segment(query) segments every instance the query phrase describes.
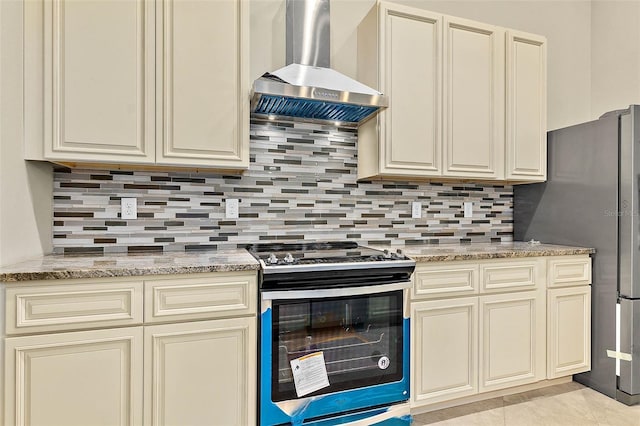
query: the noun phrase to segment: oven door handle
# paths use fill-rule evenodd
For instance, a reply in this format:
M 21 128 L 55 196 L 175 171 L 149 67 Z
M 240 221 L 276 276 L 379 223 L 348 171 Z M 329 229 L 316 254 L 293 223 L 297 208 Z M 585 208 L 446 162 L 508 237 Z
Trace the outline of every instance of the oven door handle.
M 400 282 L 368 286 L 363 286 L 340 288 L 331 288 L 304 290 L 295 290 L 265 291 L 261 292 L 262 300 L 280 300 L 303 299 L 315 299 L 350 296 L 363 295 L 381 293 L 407 289 L 411 287 L 411 281 L 402 281 Z

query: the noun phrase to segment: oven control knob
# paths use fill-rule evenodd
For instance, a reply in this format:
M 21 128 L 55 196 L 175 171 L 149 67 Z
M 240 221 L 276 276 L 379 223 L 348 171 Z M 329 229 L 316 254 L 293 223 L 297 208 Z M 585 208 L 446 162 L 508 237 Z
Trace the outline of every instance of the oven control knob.
M 291 254 L 292 253 L 287 253 L 285 257 L 284 256 L 284 261 L 287 263 L 293 263 L 295 259 L 294 258 Z
M 268 258 L 268 260 L 267 260 L 269 264 L 276 264 L 278 263 L 278 259 L 275 254 L 271 253 Z
M 392 255 L 388 249 L 384 249 L 384 258 L 387 258 L 388 259 L 392 257 Z

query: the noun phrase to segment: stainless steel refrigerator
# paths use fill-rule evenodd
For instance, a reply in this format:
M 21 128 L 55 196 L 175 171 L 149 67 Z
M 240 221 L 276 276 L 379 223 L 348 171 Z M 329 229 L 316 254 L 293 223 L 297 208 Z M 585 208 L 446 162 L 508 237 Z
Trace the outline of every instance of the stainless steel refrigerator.
M 548 179 L 545 183 L 514 186 L 514 239 L 519 240 L 538 240 L 542 242 L 592 247 L 597 250 L 593 258 L 592 304 L 592 371 L 573 376 L 575 380 L 629 405 L 640 403 L 640 105 L 632 105 L 627 110 L 612 111 L 593 121 L 548 132 Z

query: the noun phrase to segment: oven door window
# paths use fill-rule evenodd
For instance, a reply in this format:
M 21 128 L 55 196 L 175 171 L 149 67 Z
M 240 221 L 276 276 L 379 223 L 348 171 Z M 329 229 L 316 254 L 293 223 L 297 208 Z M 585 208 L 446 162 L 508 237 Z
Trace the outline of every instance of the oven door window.
M 274 402 L 297 398 L 290 361 L 312 353 L 323 352 L 329 382 L 329 386 L 304 396 L 311 396 L 397 381 L 402 379 L 403 365 L 403 320 L 402 309 L 403 291 L 387 292 L 389 293 L 332 298 L 278 301 L 273 301 L 272 346 L 272 398 Z

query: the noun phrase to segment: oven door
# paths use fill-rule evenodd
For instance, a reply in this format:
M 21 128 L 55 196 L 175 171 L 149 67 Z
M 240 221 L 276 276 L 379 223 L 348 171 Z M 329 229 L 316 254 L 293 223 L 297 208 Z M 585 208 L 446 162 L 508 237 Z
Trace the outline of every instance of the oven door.
M 368 407 L 387 405 L 408 399 L 408 320 L 404 314 L 405 290 L 410 283 L 394 283 L 385 285 L 330 289 L 272 292 L 262 292 L 261 351 L 261 424 L 283 424 L 302 418 L 306 421 L 329 415 L 335 415 Z M 321 388 L 310 392 L 294 379 L 292 365 L 302 365 L 301 361 L 320 354 L 324 362 L 324 369 L 313 373 L 322 375 L 326 382 Z

